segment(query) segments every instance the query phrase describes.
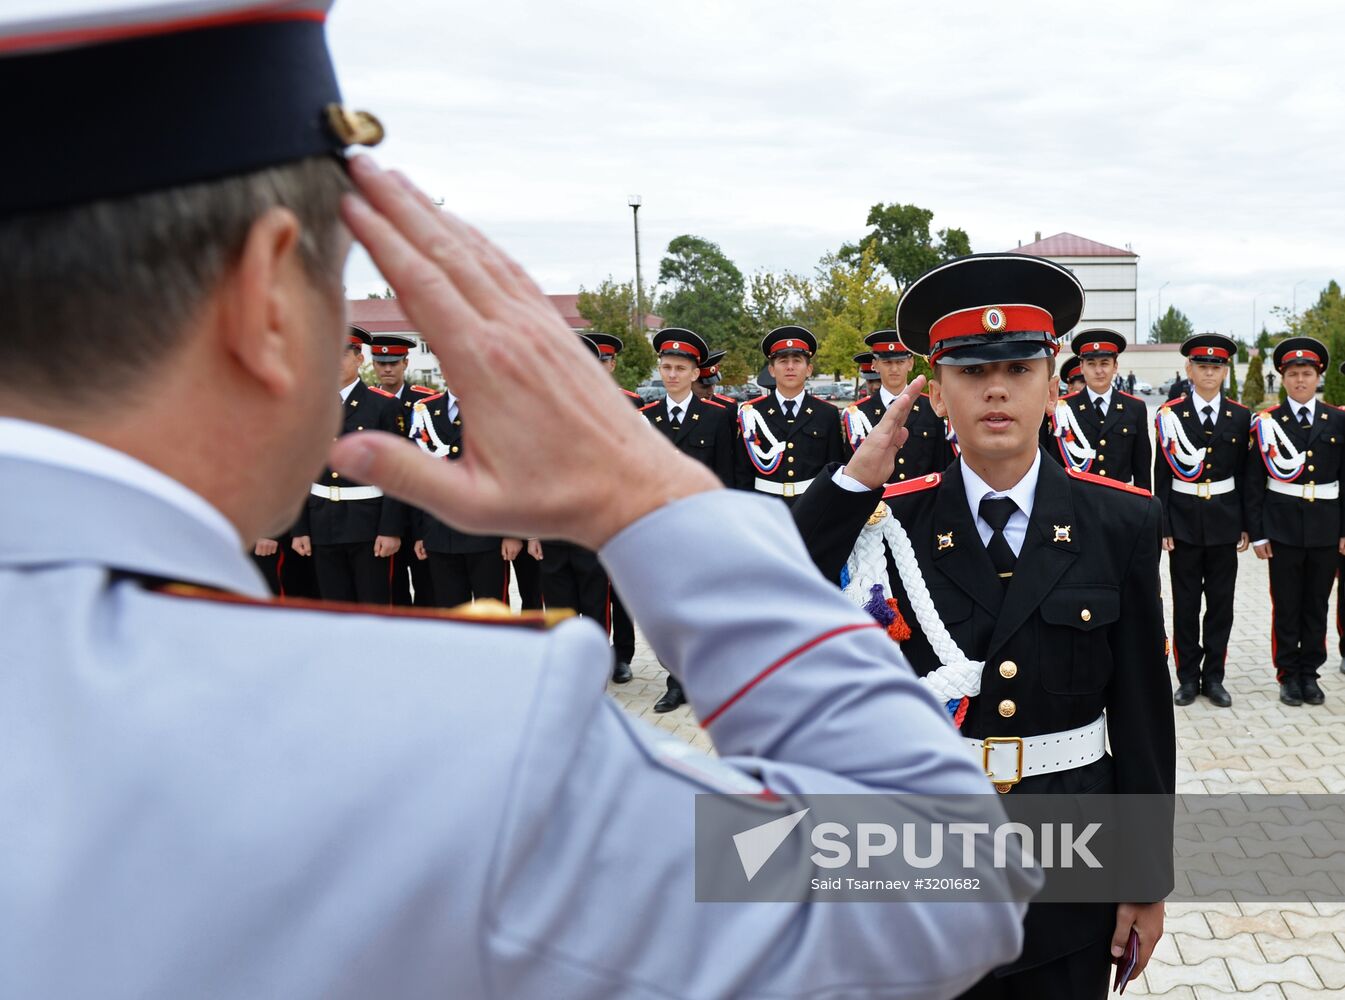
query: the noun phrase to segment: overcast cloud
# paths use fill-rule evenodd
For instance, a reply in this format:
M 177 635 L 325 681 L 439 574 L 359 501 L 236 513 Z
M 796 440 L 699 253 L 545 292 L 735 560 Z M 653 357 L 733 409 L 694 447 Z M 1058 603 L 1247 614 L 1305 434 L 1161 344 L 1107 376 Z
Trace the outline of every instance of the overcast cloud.
M 329 30 L 347 101 L 379 114 L 390 133 L 377 158 L 400 167 L 503 245 L 552 293 L 634 274 L 629 194 L 639 193 L 643 264 L 648 282 L 669 239 L 686 231 L 717 241 L 745 272 L 766 268 L 810 272 L 820 254 L 864 233 L 867 210 L 874 202 L 911 202 L 934 210 L 936 225 L 964 227 L 976 251 L 1007 249 L 1064 230 L 1140 254 L 1138 322 L 1146 327 L 1154 294 L 1186 311 L 1198 328 L 1249 336 L 1254 296 L 1259 326 L 1274 305 L 1305 307 L 1329 278 L 1345 279 L 1341 39 L 1345 14 L 1332 3 L 1106 4 L 986 3 L 551 3 L 506 0 L 464 5 L 416 0 L 339 0 Z M 384 287 L 366 257 L 353 258 L 347 281 L 355 297 Z

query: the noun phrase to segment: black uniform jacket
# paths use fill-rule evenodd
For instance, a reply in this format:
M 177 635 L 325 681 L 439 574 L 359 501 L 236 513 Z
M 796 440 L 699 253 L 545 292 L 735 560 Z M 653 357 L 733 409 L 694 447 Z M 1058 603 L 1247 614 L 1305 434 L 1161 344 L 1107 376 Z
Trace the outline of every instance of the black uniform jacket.
M 839 412 L 835 406 L 805 392 L 798 399 L 799 406 L 792 423 L 787 422 L 783 410 L 775 393 L 771 393 L 745 402 L 744 407 L 751 405 L 764 420 L 775 440 L 786 443 L 783 457 L 772 473 L 763 475 L 752 463 L 747 451 L 748 446 L 739 435 L 735 459 L 735 480 L 739 489 L 753 490 L 757 477 L 781 484 L 806 482 L 814 478 L 828 463 L 841 462 L 845 458 Z
M 338 501 L 310 494 L 292 533 L 298 536 L 308 535 L 314 545 L 373 541 L 377 536 L 402 537 L 406 522 L 406 507 L 391 497 Z M 405 436 L 399 425 L 400 402 L 385 391 L 365 385 L 362 381 L 356 384 L 342 406 L 341 436 L 365 430 L 380 430 Z M 318 486 L 347 488 L 367 485 L 343 477 L 326 467 L 316 482 Z
M 405 435 L 409 433 L 413 419 L 413 407 L 416 402 L 437 395 L 433 390 L 420 386 L 413 386 L 405 382 L 396 400 L 400 404 L 399 415 L 401 433 Z
M 1162 449 L 1162 443 L 1156 439 L 1154 465 L 1154 495 L 1163 505 L 1163 535 L 1188 544 L 1201 545 L 1237 544 L 1248 529 L 1244 508 L 1244 478 L 1249 451 L 1250 411 L 1240 403 L 1221 395 L 1216 412 L 1217 419 L 1212 433 L 1205 432 L 1196 409 L 1202 402 L 1183 396 L 1165 403 L 1159 410 L 1170 409 L 1175 412 L 1192 445 L 1206 444 L 1205 467 L 1196 479 L 1197 483 L 1211 483 L 1233 478 L 1237 487 L 1231 492 L 1205 498 L 1173 491 L 1172 486 L 1175 477 Z
M 668 404 L 666 400 L 659 400 L 642 407 L 641 411 L 647 420 L 680 450 L 710 468 L 727 487 L 734 484 L 734 431 L 736 414 L 717 401 L 700 399 L 692 395 L 688 399 L 680 428 L 674 429 L 668 417 Z
M 1268 471 L 1254 436 L 1246 467 L 1245 495 L 1248 529 L 1252 541 L 1264 539 L 1277 543 L 1301 547 L 1337 546 L 1340 538 L 1345 538 L 1345 508 L 1339 499 L 1302 499 L 1268 491 Z M 1315 405 L 1316 412 L 1310 431 L 1301 430 L 1289 407 L 1284 404 L 1271 408 L 1263 419 L 1273 420 L 1284 431 L 1300 454 L 1305 454 L 1305 464 L 1291 485 L 1334 483 L 1341 494 L 1345 493 L 1345 412 L 1319 401 Z
M 1083 767 L 1023 779 L 1010 793 L 1172 793 L 1175 786 L 1175 735 L 1159 583 L 1160 513 L 1158 502 L 1130 488 L 1067 472 L 1053 462 L 1042 461 L 1026 537 L 1008 588 L 1000 582 L 968 508 L 959 459 L 942 476 L 891 488 L 885 502 L 907 531 L 938 614 L 966 656 L 986 662 L 980 695 L 971 699 L 961 733 L 972 738 L 1039 735 L 1083 727 L 1106 711 L 1111 754 Z M 836 581 L 857 537 L 883 495 L 882 491 L 848 492 L 835 484 L 829 468 L 794 506 L 791 512 L 814 561 L 828 578 Z M 1029 968 L 1111 935 L 1116 909 L 1099 904 L 1055 904 L 1029 908 L 1024 952 L 1013 968 Z M 889 588 L 914 635 L 901 646 L 918 676 L 941 666 L 921 631 L 905 590 L 889 557 Z
M 1087 389 L 1065 396 L 1088 443 L 1098 453 L 1088 471 L 1093 474 L 1123 482 L 1130 482 L 1146 490 L 1152 489 L 1152 451 L 1147 404 L 1138 397 L 1113 389 L 1105 420 L 1100 421 Z M 1049 438 L 1048 452 L 1057 463 L 1064 465 L 1065 461 L 1056 438 L 1047 431 Z M 1047 428 L 1053 424 L 1048 418 Z
M 478 536 L 465 533 L 420 510 L 412 510 L 412 533 L 417 540 L 423 541 L 427 551 L 446 554 L 464 554 L 500 550 L 501 540 L 498 536 Z M 439 438 L 451 450 L 445 461 L 460 460 L 464 452 L 461 415 L 449 420 L 446 393 L 420 397 L 417 401 L 425 404 L 430 419 Z
M 922 394 L 913 405 L 905 425 L 909 432 L 909 437 L 897 457 L 887 482 L 897 483 L 922 477 L 930 473 L 944 471 L 955 457 L 947 438 L 947 427 L 943 419 L 935 413 L 928 394 Z M 876 425 L 886 412 L 880 391 L 855 402 L 852 406 L 865 414 L 871 424 Z M 855 446 L 843 435 L 847 456 L 853 453 Z

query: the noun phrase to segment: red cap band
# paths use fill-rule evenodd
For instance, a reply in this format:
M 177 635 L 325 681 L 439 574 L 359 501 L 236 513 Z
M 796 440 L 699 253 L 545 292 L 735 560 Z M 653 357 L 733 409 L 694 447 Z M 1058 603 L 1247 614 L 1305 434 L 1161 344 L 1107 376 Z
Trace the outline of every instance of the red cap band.
M 872 351 L 876 353 L 911 353 L 909 349 L 903 344 L 899 342 L 886 342 L 872 345 Z
M 1315 352 L 1308 350 L 1297 350 L 1285 353 L 1281 360 L 1281 366 L 1300 361 L 1305 361 L 1310 362 L 1319 368 L 1325 367 L 1320 358 Z
M 365 341 L 359 337 L 351 334 L 348 339 L 350 344 L 362 347 L 365 347 Z
M 1119 348 L 1115 343 L 1104 341 L 1094 341 L 1082 345 L 1080 353 L 1119 353 Z
M 409 348 L 399 345 L 372 345 L 371 352 L 375 360 L 385 359 L 392 360 L 406 357 L 409 352 Z
M 598 351 L 601 356 L 613 356 L 617 353 L 615 347 L 608 344 L 597 344 Z
M 1008 305 L 989 307 L 977 307 L 954 312 L 936 321 L 930 329 L 930 359 L 935 360 L 940 353 L 939 344 L 946 340 L 1014 332 L 1045 332 L 1054 337 L 1055 333 L 1052 316 L 1047 310 L 1031 305 Z
M 1193 360 L 1198 360 L 1209 357 L 1218 358 L 1226 361 L 1230 356 L 1230 352 L 1223 348 L 1219 347 L 1202 347 L 1193 351 L 1189 357 Z
M 773 355 L 780 352 L 789 350 L 798 351 L 807 354 L 811 353 L 806 341 L 798 338 L 790 338 L 778 341 L 770 346 L 768 354 Z
M 707 378 L 719 373 L 719 367 L 717 364 L 710 367 L 699 369 L 699 378 Z
M 860 372 L 873 372 L 875 369 L 873 363 L 869 362 L 870 363 L 862 363 L 860 366 Z
M 663 343 L 660 349 L 660 353 L 677 353 L 688 354 L 695 360 L 700 361 L 700 352 L 695 346 L 687 342 L 675 341 L 669 341 Z

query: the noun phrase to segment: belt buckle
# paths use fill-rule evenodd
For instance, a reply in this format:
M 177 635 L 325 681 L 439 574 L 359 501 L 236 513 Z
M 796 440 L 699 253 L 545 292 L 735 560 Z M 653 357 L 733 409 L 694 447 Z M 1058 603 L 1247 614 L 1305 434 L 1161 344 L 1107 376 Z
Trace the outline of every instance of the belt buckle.
M 341 487 L 328 485 L 328 499 L 333 502 L 341 502 L 341 497 L 340 495 Z
M 1212 498 L 1211 488 L 1212 484 L 1208 482 L 1195 483 L 1196 491 L 1196 498 L 1208 500 Z
M 1006 793 L 1015 785 L 1021 781 L 1024 757 L 1024 743 L 1022 737 L 988 737 L 983 740 L 983 770 L 988 778 L 992 779 L 996 791 L 1002 794 Z M 1003 781 L 994 781 L 992 772 L 989 767 L 989 758 L 994 745 L 1017 744 L 1016 774 L 1011 780 Z
M 1302 488 L 1303 492 L 1303 499 L 1309 502 L 1315 502 L 1315 483 L 1304 484 Z
M 795 484 L 791 482 L 782 484 L 783 491 L 782 496 L 785 498 L 795 498 Z

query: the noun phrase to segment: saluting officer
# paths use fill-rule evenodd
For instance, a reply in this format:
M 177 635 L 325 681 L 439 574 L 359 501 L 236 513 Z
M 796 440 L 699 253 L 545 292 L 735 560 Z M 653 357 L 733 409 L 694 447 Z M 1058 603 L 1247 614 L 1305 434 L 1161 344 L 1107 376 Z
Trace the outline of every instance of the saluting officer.
M 761 340 L 761 350 L 767 361 L 768 372 L 776 384 L 772 392 L 743 403 L 739 410 L 740 434 L 735 477 L 738 487 L 782 498 L 790 506 L 826 465 L 844 457 L 839 411 L 833 405 L 806 392 L 806 382 L 813 372 L 811 361 L 818 347 L 813 333 L 800 326 L 784 326 L 771 331 Z
M 667 328 L 654 335 L 652 345 L 659 359 L 658 370 L 667 391 L 667 398 L 647 404 L 641 411 L 652 426 L 666 437 L 678 450 L 710 468 L 726 486 L 731 486 L 734 472 L 734 428 L 732 412 L 716 400 L 696 397 L 692 391 L 693 383 L 700 377 L 700 363 L 710 355 L 702 338 L 692 331 L 679 328 Z M 665 693 L 655 702 L 654 711 L 659 714 L 672 711 L 687 701 L 677 679 L 668 673 Z
M 1072 328 L 1083 308 L 1083 288 L 1068 269 L 1040 258 L 988 253 L 937 266 L 911 284 L 898 304 L 897 326 L 906 345 L 928 354 L 935 368 L 930 399 L 956 430 L 962 455 L 943 472 L 882 489 L 895 447 L 894 422 L 877 427 L 845 467 L 824 474 L 792 510 L 801 533 L 823 574 L 836 580 L 854 549 L 849 591 L 907 637 L 901 646 L 918 675 L 948 711 L 1001 793 L 1172 793 L 1175 783 L 1175 738 L 1159 594 L 1160 506 L 1144 491 L 1044 461 L 1037 430 L 1056 394 L 1054 330 Z M 1023 954 L 964 995 L 976 998 L 1104 998 L 1111 948 L 1139 930 L 1142 968 L 1161 933 L 1163 903 L 1057 904 L 1029 908 Z M 914 552 L 914 563 L 892 562 L 883 553 L 902 534 Z M 911 589 L 927 590 L 934 608 L 930 618 L 913 608 Z M 874 585 L 896 601 L 896 608 L 871 596 Z M 863 531 L 876 545 L 856 545 Z
M 1228 642 L 1233 623 L 1237 557 L 1249 544 L 1243 494 L 1250 428 L 1250 410 L 1221 391 L 1236 344 L 1228 337 L 1212 333 L 1190 336 L 1181 347 L 1193 393 L 1163 403 L 1155 418 L 1154 494 L 1163 504 L 1164 548 L 1168 553 L 1173 602 L 1173 652 L 1178 683 L 1174 703 L 1187 706 L 1201 693 L 1218 707 L 1228 707 L 1233 702 L 1223 683 Z M 1202 594 L 1206 608 L 1202 642 L 1200 610 Z
M 1077 470 L 1130 483 L 1148 490 L 1152 482 L 1152 458 L 1147 407 L 1144 401 L 1117 388 L 1118 355 L 1126 349 L 1125 337 L 1115 331 L 1097 328 L 1084 331 L 1074 337 L 1070 346 L 1080 361 L 1080 371 L 1086 387 L 1061 399 L 1052 415 L 1052 432 L 1056 439 L 1054 448 L 1047 449 L 1054 459 Z
M 399 426 L 403 434 L 409 434 L 412 421 L 412 409 L 416 401 L 434 395 L 434 390 L 424 386 L 414 385 L 406 381 L 410 353 L 417 343 L 409 338 L 392 335 L 372 335 L 370 347 L 371 362 L 380 387 L 397 401 Z M 407 531 L 397 552 L 393 557 L 393 575 L 391 585 L 391 600 L 394 605 L 409 606 L 413 604 L 436 605 L 432 592 L 431 575 L 427 564 L 416 557 L 413 528 L 417 514 L 408 508 L 406 515 Z
M 866 336 L 865 342 L 871 349 L 874 373 L 878 376 L 879 385 L 870 396 L 845 408 L 842 423 L 848 452 L 852 453 L 905 389 L 914 363 L 914 356 L 895 330 L 878 330 Z M 953 459 L 945 422 L 937 415 L 926 393 L 914 402 L 905 424 L 909 437 L 898 455 L 888 481 L 896 483 L 943 471 Z
M 449 608 L 484 599 L 507 601 L 507 570 L 500 537 L 477 535 L 462 531 L 426 512 L 412 509 L 415 560 L 427 566 L 431 580 L 432 599 L 421 602 Z M 450 389 L 442 393 L 418 398 L 413 408 L 409 436 L 426 453 L 446 461 L 460 461 L 464 456 L 464 437 L 458 401 Z
M 292 548 L 301 555 L 312 555 L 318 593 L 323 600 L 384 604 L 390 602 L 393 557 L 400 548 L 405 526 L 405 507 L 383 493 L 382 489 L 352 480 L 327 467 L 313 485 L 293 532 Z M 403 436 L 398 403 L 385 391 L 365 384 L 359 374 L 364 349 L 372 342 L 368 332 L 352 324 L 341 359 L 340 386 L 342 424 L 341 435 L 367 430 L 379 430 Z
M 1272 653 L 1281 702 L 1289 706 L 1323 704 L 1324 696 L 1317 679 L 1325 659 L 1328 604 L 1340 554 L 1345 554 L 1345 510 L 1339 497 L 1345 474 L 1345 413 L 1316 399 L 1317 383 L 1329 360 L 1326 346 L 1315 338 L 1300 336 L 1280 341 L 1271 357 L 1290 399 L 1253 417 L 1252 453 L 1246 468 L 1247 523 L 1257 558 L 1269 561 L 1272 631 Z

